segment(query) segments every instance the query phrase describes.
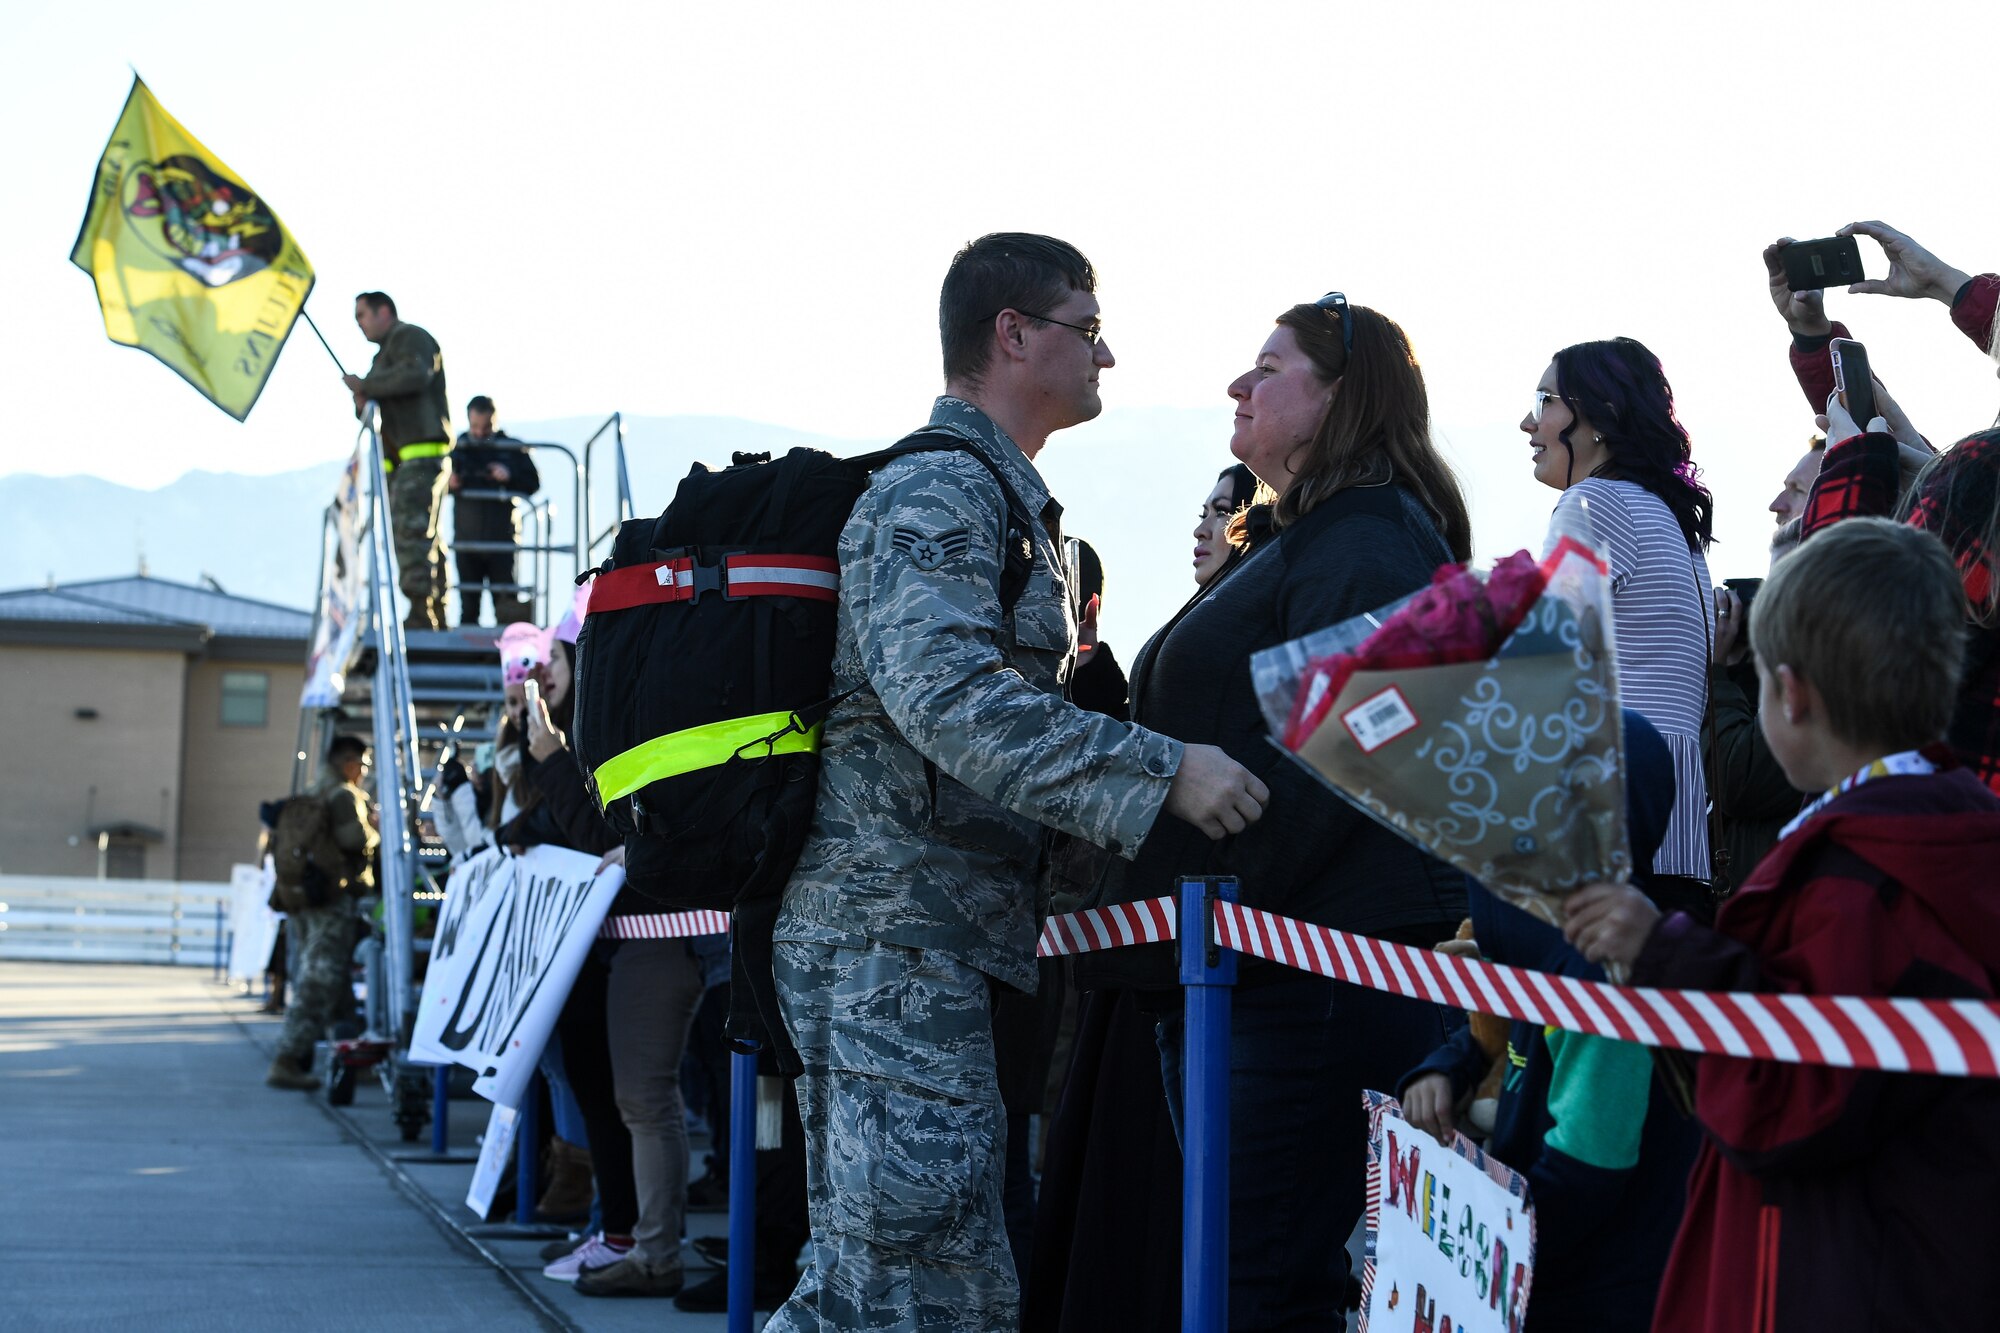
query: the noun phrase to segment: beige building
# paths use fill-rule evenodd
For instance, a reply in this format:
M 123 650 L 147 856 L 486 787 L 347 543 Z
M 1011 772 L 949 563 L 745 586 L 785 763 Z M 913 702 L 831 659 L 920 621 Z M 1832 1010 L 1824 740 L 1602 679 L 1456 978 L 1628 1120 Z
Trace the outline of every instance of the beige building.
M 309 613 L 145 575 L 0 592 L 0 856 L 0 873 L 227 882 L 232 864 L 254 859 L 259 829 L 257 804 L 289 793 L 298 738 L 300 697 L 311 617 Z

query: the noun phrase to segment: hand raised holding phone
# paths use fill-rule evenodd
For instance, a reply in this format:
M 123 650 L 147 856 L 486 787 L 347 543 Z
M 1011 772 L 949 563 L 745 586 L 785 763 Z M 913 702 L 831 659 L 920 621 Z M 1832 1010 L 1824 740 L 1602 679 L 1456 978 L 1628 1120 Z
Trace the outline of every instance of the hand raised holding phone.
M 1795 336 L 1822 337 L 1832 333 L 1832 325 L 1825 312 L 1822 289 L 1816 286 L 1795 290 L 1790 284 L 1786 255 L 1788 249 L 1800 244 L 1790 237 L 1782 237 L 1763 250 L 1771 299 L 1780 316 Z
M 1914 299 L 1934 299 L 1950 305 L 1961 287 L 1970 280 L 1970 275 L 1947 264 L 1907 235 L 1879 221 L 1859 221 L 1842 228 L 1837 235 L 1842 237 L 1867 236 L 1877 241 L 1890 262 L 1889 272 L 1884 279 L 1856 281 L 1848 290 L 1856 294 L 1879 294 Z
M 566 747 L 566 737 L 554 725 L 546 703 L 541 694 L 538 683 L 531 678 L 525 683 L 526 727 L 529 753 L 538 762 L 544 761 Z

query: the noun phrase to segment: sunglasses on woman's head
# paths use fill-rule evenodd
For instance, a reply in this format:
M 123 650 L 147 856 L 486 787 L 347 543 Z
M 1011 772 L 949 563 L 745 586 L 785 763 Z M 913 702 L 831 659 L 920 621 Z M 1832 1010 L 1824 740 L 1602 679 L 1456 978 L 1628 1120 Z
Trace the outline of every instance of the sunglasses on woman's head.
M 1330 291 L 1314 303 L 1317 307 L 1334 313 L 1340 324 L 1342 335 L 1344 354 L 1351 357 L 1353 344 L 1352 326 L 1347 297 L 1340 291 Z

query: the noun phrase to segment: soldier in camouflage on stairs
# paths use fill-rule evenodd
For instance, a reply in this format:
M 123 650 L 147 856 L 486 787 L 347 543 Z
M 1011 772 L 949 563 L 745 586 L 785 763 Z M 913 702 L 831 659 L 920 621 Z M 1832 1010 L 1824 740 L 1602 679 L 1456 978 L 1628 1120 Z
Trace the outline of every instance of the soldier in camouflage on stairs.
M 344 376 L 358 414 L 370 398 L 379 406 L 384 463 L 388 473 L 388 500 L 400 587 L 411 607 L 404 626 L 409 629 L 445 629 L 445 598 L 450 584 L 439 517 L 450 474 L 451 433 L 445 373 L 439 344 L 422 328 L 399 320 L 394 301 L 382 292 L 367 292 L 356 297 L 355 320 L 366 338 L 380 347 L 367 377 Z

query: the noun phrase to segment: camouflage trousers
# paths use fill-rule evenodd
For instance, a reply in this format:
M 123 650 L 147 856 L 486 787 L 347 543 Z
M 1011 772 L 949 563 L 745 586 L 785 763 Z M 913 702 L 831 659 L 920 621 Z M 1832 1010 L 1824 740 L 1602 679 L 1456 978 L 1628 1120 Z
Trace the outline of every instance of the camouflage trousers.
M 278 1056 L 303 1062 L 340 1010 L 340 987 L 351 986 L 351 967 L 354 944 L 353 915 L 344 901 L 290 913 L 287 918 L 291 939 L 290 979 L 293 990 L 277 1047 Z
M 439 458 L 416 458 L 397 465 L 388 477 L 387 495 L 400 589 L 410 603 L 410 625 L 444 628 L 447 624 L 445 598 L 450 584 L 440 524 L 441 505 L 449 483 L 449 455 Z
M 819 1333 L 823 1330 L 1014 1330 L 1018 1324 L 1019 1288 L 1006 1234 L 1002 1203 L 1006 1124 L 995 1075 L 988 982 L 984 974 L 941 953 L 852 937 L 852 943 L 776 942 L 774 966 L 779 1006 L 806 1069 L 796 1088 L 806 1141 L 810 1226 L 809 1264 L 793 1295 L 766 1327 L 766 1333 Z

